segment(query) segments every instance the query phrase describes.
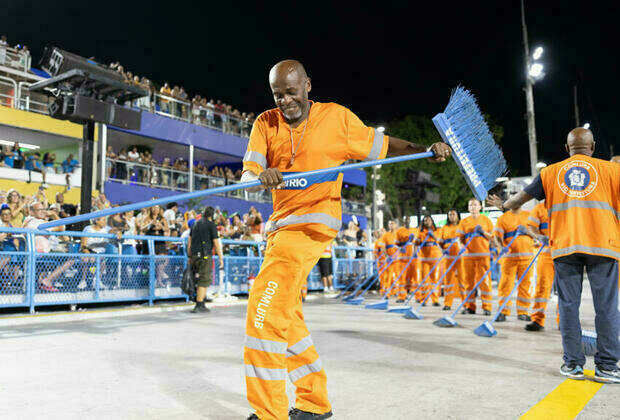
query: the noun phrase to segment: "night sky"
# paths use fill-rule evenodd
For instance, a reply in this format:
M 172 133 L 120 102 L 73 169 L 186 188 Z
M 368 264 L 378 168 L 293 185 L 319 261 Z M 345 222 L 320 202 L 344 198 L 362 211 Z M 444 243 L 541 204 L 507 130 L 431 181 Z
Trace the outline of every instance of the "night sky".
M 260 112 L 274 106 L 267 82 L 268 69 L 280 59 L 295 58 L 303 62 L 313 83 L 312 99 L 325 102 L 333 101 L 348 106 L 366 122 L 385 123 L 408 114 L 432 116 L 444 108 L 452 88 L 461 83 L 478 96 L 481 108 L 506 130 L 502 145 L 513 175 L 529 175 L 529 161 L 525 115 L 523 50 L 519 1 L 455 2 L 451 9 L 447 2 L 375 2 L 374 6 L 357 3 L 351 5 L 292 1 L 276 7 L 276 2 L 126 2 L 105 1 L 99 6 L 87 1 L 42 2 L 3 0 L 5 12 L 0 34 L 7 34 L 10 44 L 27 44 L 33 53 L 33 65 L 37 64 L 45 43 L 106 63 L 119 60 L 125 69 L 158 83 L 182 84 L 189 93 L 222 100 L 244 111 Z M 534 86 L 539 159 L 548 163 L 566 158 L 563 148 L 567 132 L 575 126 L 573 107 L 573 85 L 578 84 L 581 123 L 590 122 L 597 141 L 597 157 L 608 158 L 610 145 L 620 154 L 615 125 L 620 107 L 618 28 L 619 12 L 613 2 L 525 1 L 531 49 L 540 44 L 546 49 L 541 60 L 547 76 Z

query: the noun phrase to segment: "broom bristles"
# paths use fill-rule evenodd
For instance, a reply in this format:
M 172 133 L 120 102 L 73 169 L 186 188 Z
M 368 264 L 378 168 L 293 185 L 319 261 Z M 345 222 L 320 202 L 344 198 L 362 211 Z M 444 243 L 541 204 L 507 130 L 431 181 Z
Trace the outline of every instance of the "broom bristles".
M 500 148 L 495 141 L 492 135 L 474 96 L 467 90 L 460 86 L 453 90 L 448 104 L 443 114 L 440 114 L 433 119 L 443 138 L 455 148 L 453 143 L 458 143 L 459 150 L 454 150 L 454 157 L 461 171 L 466 178 L 471 188 L 479 199 L 486 199 L 486 193 L 497 184 L 496 179 L 506 174 L 507 170 L 506 161 Z M 442 118 L 448 121 L 450 132 L 437 120 Z

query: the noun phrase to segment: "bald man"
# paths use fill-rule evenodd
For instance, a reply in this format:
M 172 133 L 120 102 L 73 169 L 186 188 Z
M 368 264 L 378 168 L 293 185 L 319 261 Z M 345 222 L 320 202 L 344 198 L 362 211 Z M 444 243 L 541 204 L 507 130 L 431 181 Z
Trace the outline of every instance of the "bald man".
M 303 66 L 296 60 L 286 60 L 276 64 L 269 73 L 269 84 L 277 107 L 261 114 L 254 124 L 245 156 L 242 181 L 260 180 L 262 187 L 272 190 L 274 211 L 266 225 L 268 239 L 263 264 L 250 292 L 248 300 L 244 357 L 248 401 L 255 410 L 249 419 L 326 419 L 332 416 L 326 385 L 326 375 L 303 318 L 300 294 L 302 285 L 325 249 L 336 236 L 341 226 L 341 194 L 342 173 L 316 177 L 304 177 L 283 182 L 283 174 L 338 166 L 349 160 L 371 160 L 426 151 L 427 147 L 388 136 L 366 125 L 351 111 L 337 104 L 313 102 L 308 99 L 312 86 Z M 450 148 L 442 142 L 427 148 L 435 153 L 434 162 L 444 161 L 450 154 Z M 287 374 L 297 389 L 295 407 L 289 412 L 285 383 Z
M 520 207 L 531 199 L 544 200 L 549 216 L 550 238 L 541 237 L 541 242 L 550 245 L 559 297 L 560 323 L 564 353 L 564 364 L 560 370 L 561 374 L 574 379 L 584 379 L 583 366 L 586 362 L 581 343 L 582 334 L 579 316 L 584 267 L 587 273 L 592 293 L 596 316 L 595 320 L 598 352 L 595 356 L 595 380 L 606 383 L 620 383 L 620 371 L 617 365 L 620 355 L 620 315 L 618 311 L 618 262 L 620 255 L 620 165 L 591 157 L 595 148 L 594 136 L 588 129 L 576 128 L 569 133 L 566 146 L 570 158 L 544 168 L 534 181 L 521 192 L 504 203 L 496 196 L 491 196 L 486 202 L 504 210 Z

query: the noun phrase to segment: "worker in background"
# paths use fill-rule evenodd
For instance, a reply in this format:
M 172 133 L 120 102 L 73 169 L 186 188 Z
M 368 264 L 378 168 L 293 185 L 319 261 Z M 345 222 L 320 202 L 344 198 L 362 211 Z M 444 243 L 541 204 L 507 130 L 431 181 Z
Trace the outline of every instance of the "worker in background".
M 459 240 L 458 227 L 461 219 L 459 212 L 455 209 L 450 209 L 447 214 L 447 221 L 439 233 L 442 244 L 444 256 L 444 272 L 449 269 L 444 277 L 444 303 L 443 310 L 450 310 L 454 299 L 457 296 L 464 300 L 462 281 L 463 271 L 463 257 L 460 258 L 454 263 L 462 247 Z
M 430 293 L 430 298 L 433 306 L 440 306 L 439 301 L 438 294 L 435 287 L 439 278 L 439 272 L 438 267 L 432 270 L 442 256 L 442 249 L 440 243 L 440 233 L 437 229 L 431 215 L 425 215 L 422 221 L 422 226 L 416 242 L 420 247 L 419 254 L 421 265 L 421 279 L 426 283 L 422 288 L 422 294 L 421 299 L 424 301 Z
M 480 201 L 472 197 L 468 203 L 468 209 L 471 215 L 460 221 L 457 231 L 460 236 L 461 242 L 466 243 L 470 238 L 474 238 L 468 244 L 463 258 L 465 294 L 466 295 L 473 291 L 475 285 L 490 268 L 490 252 L 489 243 L 492 238 L 493 224 L 491 220 L 486 216 L 480 213 L 482 207 Z M 492 305 L 492 286 L 490 276 L 487 274 L 479 287 L 484 315 L 491 315 Z M 471 293 L 470 297 L 464 306 L 463 314 L 476 314 L 476 293 Z
M 384 279 L 385 283 L 380 287 L 380 292 L 383 296 L 389 289 L 390 295 L 385 297 L 388 298 L 396 294 L 396 288 L 391 286 L 399 273 L 398 269 L 400 265 L 400 261 L 399 248 L 397 242 L 396 232 L 398 228 L 398 220 L 390 220 L 388 223 L 388 231 L 382 236 L 382 241 L 385 245 L 387 256 L 387 264 L 384 268 Z
M 383 236 L 386 232 L 384 228 L 380 228 L 380 229 L 374 232 L 375 241 L 373 254 L 375 258 L 376 264 L 377 275 L 379 275 L 380 293 L 384 294 L 383 290 L 387 275 L 385 268 L 386 267 L 387 255 L 385 244 L 383 241 Z
M 402 226 L 396 230 L 396 235 L 400 251 L 399 264 L 396 275 L 399 276 L 397 288 L 397 303 L 401 303 L 405 301 L 408 291 L 408 286 L 411 282 L 411 280 L 408 276 L 410 272 L 410 267 L 415 264 L 412 260 L 414 253 L 414 247 L 415 237 L 411 237 L 410 229 L 408 226 L 409 222 L 405 219 Z
M 539 242 L 541 246 L 547 246 L 539 255 L 537 263 L 537 280 L 531 315 L 531 322 L 525 326 L 525 330 L 530 331 L 540 331 L 544 329 L 546 316 L 545 313 L 548 301 L 551 293 L 554 277 L 554 268 L 550 250 L 548 246 L 549 242 L 549 222 L 548 213 L 543 202 L 537 204 L 531 212 L 528 218 L 528 225 L 536 235 L 540 238 Z
M 409 227 L 409 238 L 408 240 L 412 242 L 412 250 L 413 260 L 409 266 L 407 273 L 407 292 L 408 294 L 412 292 L 417 289 L 420 282 L 420 265 L 419 252 L 415 243 L 420 231 L 418 227 Z M 421 297 L 421 292 L 419 289 L 416 293 L 415 299 L 419 302 Z
M 499 302 L 500 306 L 508 299 L 515 284 L 515 279 L 519 279 L 524 276 L 519 285 L 516 303 L 518 320 L 530 321 L 529 310 L 531 303 L 531 297 L 530 292 L 532 271 L 527 269 L 533 257 L 533 235 L 527 228 L 529 213 L 521 208 L 516 208 L 506 212 L 497 219 L 494 233 L 497 241 L 496 248 L 500 250 L 511 245 L 504 253 L 501 269 L 502 273 L 498 287 Z M 511 302 L 508 302 L 497 318 L 496 322 L 505 322 L 511 311 Z
M 594 357 L 596 381 L 607 383 L 620 383 L 620 370 L 617 365 L 620 358 L 620 315 L 618 309 L 618 261 L 620 257 L 620 166 L 615 163 L 593 158 L 595 143 L 591 131 L 580 127 L 574 129 L 568 134 L 566 148 L 570 158 L 542 169 L 540 174 L 522 191 L 504 203 L 498 196 L 489 196 L 488 203 L 504 210 L 518 208 L 532 199 L 544 200 L 549 217 L 551 255 L 554 265 L 560 312 L 560 328 L 564 353 L 564 363 L 560 369 L 561 374 L 570 378 L 583 380 L 585 376 L 583 369 L 586 360 L 582 345 L 582 331 L 579 317 L 584 269 L 588 275 L 595 311 L 595 322 L 597 338 L 597 352 Z

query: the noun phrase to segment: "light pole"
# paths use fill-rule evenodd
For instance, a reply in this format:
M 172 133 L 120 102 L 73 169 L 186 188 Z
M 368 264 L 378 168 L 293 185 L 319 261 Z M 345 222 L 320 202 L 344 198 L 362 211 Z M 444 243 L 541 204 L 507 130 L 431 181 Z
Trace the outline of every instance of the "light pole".
M 382 166 L 380 165 L 372 167 L 372 204 L 371 225 L 373 233 L 376 229 L 377 199 L 376 195 L 377 187 L 377 181 L 378 177 L 377 170 Z M 383 133 L 385 130 L 385 126 L 377 126 L 376 130 Z
M 537 152 L 537 147 L 535 121 L 533 90 L 533 84 L 544 77 L 543 66 L 542 64 L 535 62 L 532 65 L 532 60 L 537 61 L 542 55 L 543 51 L 542 47 L 537 47 L 531 57 L 530 55 L 527 28 L 525 20 L 524 4 L 524 0 L 521 0 L 521 11 L 523 39 L 525 62 L 525 71 L 526 81 L 525 86 L 526 106 L 526 110 L 528 133 L 528 138 L 530 158 L 531 174 L 534 177 L 538 172 L 536 165 L 538 161 Z

